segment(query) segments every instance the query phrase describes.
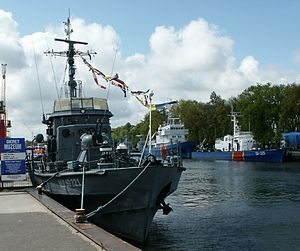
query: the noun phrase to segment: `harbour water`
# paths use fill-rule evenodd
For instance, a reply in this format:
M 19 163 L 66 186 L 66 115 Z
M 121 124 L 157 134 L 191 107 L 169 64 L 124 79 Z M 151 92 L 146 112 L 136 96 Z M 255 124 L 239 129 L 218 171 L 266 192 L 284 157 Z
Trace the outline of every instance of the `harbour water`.
M 160 211 L 155 216 L 148 241 L 142 250 L 300 250 L 300 163 L 295 162 L 281 163 L 262 163 L 219 161 L 198 161 L 188 160 L 183 163 L 187 169 L 183 174 L 177 191 L 166 200 L 175 209 L 166 217 Z

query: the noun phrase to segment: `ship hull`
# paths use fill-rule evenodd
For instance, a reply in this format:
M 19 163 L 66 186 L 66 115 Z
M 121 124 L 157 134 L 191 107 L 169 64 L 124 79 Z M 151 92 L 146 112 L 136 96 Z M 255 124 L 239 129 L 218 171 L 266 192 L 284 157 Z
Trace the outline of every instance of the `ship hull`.
M 244 151 L 244 157 L 245 161 L 251 161 L 260 162 L 258 161 L 265 162 L 283 162 L 286 156 L 287 151 L 286 150 L 286 149 L 273 149 L 269 150 L 251 151 Z
M 232 152 L 223 152 L 219 151 L 213 152 L 202 152 L 198 151 L 200 152 L 192 152 L 191 154 L 191 158 L 194 159 L 212 160 L 232 160 Z
M 104 205 L 118 195 L 118 197 L 97 212 L 90 216 L 88 220 L 121 237 L 139 242 L 144 242 L 147 238 L 150 226 L 154 216 L 159 208 L 160 201 L 164 199 L 176 190 L 178 185 L 181 174 L 184 168 L 170 167 L 156 165 L 154 166 L 149 166 L 128 188 L 123 191 L 142 171 L 143 167 L 111 169 L 101 170 L 97 172 L 94 171 L 86 172 L 85 179 L 85 186 L 83 207 L 85 208 L 87 213 L 89 213 Z M 82 173 L 79 172 L 63 173 L 58 176 L 53 178 L 43 186 L 44 191 L 63 205 L 73 210 L 80 207 L 81 195 L 81 191 Z M 40 184 L 50 178 L 54 174 L 43 174 L 35 173 L 33 177 L 35 184 Z
M 272 149 L 270 150 L 261 150 L 245 151 L 223 152 L 193 152 L 191 153 L 192 157 L 192 159 L 215 160 L 225 160 L 236 161 L 269 162 L 283 162 L 286 156 L 286 150 L 284 149 Z
M 177 143 L 171 144 L 167 144 L 165 145 L 167 149 L 167 155 L 172 155 L 172 153 L 176 155 L 177 155 L 178 152 L 182 152 L 181 153 L 182 158 L 186 159 L 190 159 L 191 157 L 191 153 L 195 147 L 196 145 L 196 143 L 191 141 L 188 141 L 184 142 L 179 142 L 177 146 Z M 151 148 L 151 154 L 158 158 L 162 158 L 162 147 L 163 145 L 159 145 L 161 146 L 156 146 Z M 145 148 L 145 153 L 148 154 L 149 152 L 149 148 Z
M 287 157 L 288 161 L 300 161 L 300 151 L 296 151 L 290 150 L 287 152 Z

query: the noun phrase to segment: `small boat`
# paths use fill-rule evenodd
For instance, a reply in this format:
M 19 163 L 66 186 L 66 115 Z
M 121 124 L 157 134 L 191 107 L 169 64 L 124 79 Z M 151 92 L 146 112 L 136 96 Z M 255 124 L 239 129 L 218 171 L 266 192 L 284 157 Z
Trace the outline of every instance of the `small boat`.
M 231 116 L 231 120 L 233 123 L 233 128 L 234 130 L 233 135 L 227 135 L 222 138 L 215 139 L 214 151 L 201 151 L 201 148 L 197 151 L 193 151 L 191 154 L 193 159 L 219 160 L 247 161 L 264 162 L 282 162 L 285 158 L 287 152 L 286 149 L 257 149 L 257 143 L 251 131 L 241 131 L 238 120 L 238 113 L 232 111 Z
M 68 39 L 56 39 L 54 40 L 68 44 L 68 50 L 63 52 L 48 52 L 58 56 L 66 56 L 69 69 L 69 79 L 65 85 L 66 89 L 65 96 L 54 101 L 53 112 L 43 116 L 43 122 L 47 127 L 46 131 L 47 137 L 47 153 L 40 160 L 31 159 L 28 164 L 30 165 L 32 183 L 45 193 L 70 209 L 85 209 L 87 220 L 96 224 L 118 236 L 138 242 L 144 242 L 147 237 L 152 220 L 157 211 L 161 209 L 167 215 L 172 209 L 164 200 L 176 190 L 182 173 L 185 169 L 181 160 L 175 163 L 158 161 L 153 155 L 147 155 L 137 161 L 129 155 L 127 149 L 123 146 L 115 147 L 111 135 L 110 119 L 113 115 L 109 109 L 107 99 L 92 97 L 83 97 L 82 82 L 75 79 L 75 67 L 74 63 L 75 57 L 90 57 L 90 52 L 84 53 L 74 48 L 76 44 L 87 45 L 85 42 L 74 41 L 70 39 L 70 19 L 68 18 L 65 29 Z M 43 135 L 36 135 L 36 141 L 41 144 L 44 140 Z
M 155 136 L 155 140 L 151 142 L 151 148 L 148 146 L 145 150 L 145 152 L 151 152 L 155 157 L 165 159 L 169 155 L 179 155 L 186 159 L 191 158 L 191 153 L 196 144 L 195 142 L 189 141 L 186 138 L 188 131 L 184 126 L 184 125 L 179 118 L 168 117 L 166 122 L 164 124 L 160 125 L 157 131 L 154 136 Z

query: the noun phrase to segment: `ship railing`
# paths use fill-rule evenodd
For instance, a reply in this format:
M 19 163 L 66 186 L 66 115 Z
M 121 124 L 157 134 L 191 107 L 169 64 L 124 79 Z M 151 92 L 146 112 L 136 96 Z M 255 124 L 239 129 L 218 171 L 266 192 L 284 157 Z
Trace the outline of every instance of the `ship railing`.
M 114 163 L 112 162 L 102 162 L 98 159 L 96 160 L 92 160 L 82 163 L 82 165 L 83 165 L 89 170 L 99 169 L 112 168 L 114 167 Z
M 163 165 L 163 166 L 172 167 L 170 166 L 177 167 L 181 167 L 182 165 L 182 151 L 180 143 L 180 141 L 176 140 L 176 143 L 173 143 L 172 138 L 170 142 L 171 146 L 171 150 L 169 151 L 167 151 L 167 156 L 166 154 L 165 158 L 161 157 L 161 161 Z

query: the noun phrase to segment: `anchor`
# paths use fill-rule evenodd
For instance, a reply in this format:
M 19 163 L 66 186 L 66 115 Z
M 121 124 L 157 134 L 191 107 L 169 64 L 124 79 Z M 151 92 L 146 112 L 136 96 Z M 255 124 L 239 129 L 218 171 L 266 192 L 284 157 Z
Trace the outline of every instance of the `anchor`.
M 169 206 L 169 202 L 167 205 L 163 199 L 162 202 L 159 204 L 161 209 L 163 210 L 163 214 L 166 215 L 167 215 L 172 211 L 174 210 Z

